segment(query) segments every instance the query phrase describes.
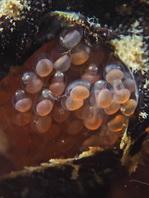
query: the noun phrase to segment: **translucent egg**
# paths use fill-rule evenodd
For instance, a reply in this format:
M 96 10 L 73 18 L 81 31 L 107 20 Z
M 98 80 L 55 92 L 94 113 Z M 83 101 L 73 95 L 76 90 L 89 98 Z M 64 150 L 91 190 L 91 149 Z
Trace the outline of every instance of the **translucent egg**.
M 34 126 L 35 130 L 36 130 L 40 133 L 44 133 L 48 131 L 49 130 L 51 126 L 52 120 L 50 116 L 46 116 L 44 117 L 37 117 L 34 121 Z
M 107 123 L 107 125 L 109 129 L 110 130 L 114 132 L 117 132 L 122 130 L 124 126 L 125 127 L 126 127 L 128 123 L 128 122 L 127 118 L 123 115 L 120 114 L 116 116 L 111 120 Z
M 65 121 L 66 121 L 70 114 L 70 112 L 65 110 L 63 107 L 61 107 L 55 106 L 52 112 L 52 116 L 55 122 L 56 121 L 57 123 L 61 123 Z
M 106 74 L 115 69 L 120 71 L 125 72 L 124 66 L 120 63 L 119 62 L 115 62 L 107 65 L 106 66 L 104 70 L 104 74 Z
M 56 71 L 52 80 L 52 82 L 60 82 L 65 81 L 65 78 L 64 73 L 63 73 L 60 71 Z
M 92 64 L 90 65 L 89 65 L 85 72 L 82 74 L 81 79 L 84 80 L 88 81 L 90 84 L 94 84 L 96 81 L 100 79 L 100 75 L 98 69 L 98 67 L 96 65 Z
M 54 76 L 52 80 L 51 81 L 50 86 L 49 84 L 49 89 L 52 93 L 54 96 L 58 96 L 62 95 L 66 87 L 66 83 L 65 81 L 64 74 L 62 72 L 58 71 L 57 71 Z
M 18 111 L 21 112 L 26 112 L 31 109 L 32 105 L 32 101 L 31 98 L 30 98 L 25 94 L 24 90 L 17 90 L 15 93 L 15 95 L 13 99 L 14 108 Z
M 25 72 L 22 77 L 22 83 L 23 87 L 28 93 L 33 94 L 34 94 L 40 91 L 43 86 L 43 81 L 33 72 Z
M 85 108 L 84 109 L 82 117 L 85 127 L 90 130 L 94 130 L 98 129 L 101 125 L 102 124 L 103 116 L 102 112 L 98 109 L 97 110 L 96 106 L 88 106 Z
M 70 91 L 70 95 L 73 100 L 83 100 L 89 97 L 90 93 L 88 89 L 84 86 L 80 85 L 79 85 L 75 87 Z
M 25 112 L 29 110 L 30 110 L 30 109 L 32 105 L 32 100 L 29 98 L 24 98 L 16 102 L 15 107 L 16 110 L 20 112 Z
M 94 84 L 98 79 L 99 81 L 100 76 L 99 78 L 99 75 L 92 75 L 88 73 L 84 73 L 81 77 L 82 80 L 86 80 L 87 81 L 91 84 Z
M 115 96 L 114 94 L 115 100 L 116 102 L 122 104 L 123 104 L 129 100 L 130 96 L 130 91 L 127 89 L 123 89 L 115 91 Z
M 93 87 L 93 90 L 95 97 L 99 94 L 99 91 L 103 89 L 107 89 L 108 87 L 108 83 L 104 80 L 100 80 L 96 81 Z
M 65 92 L 66 96 L 72 96 L 70 97 L 74 100 L 83 100 L 89 97 L 90 93 L 90 83 L 86 82 L 88 81 L 80 80 L 76 80 L 69 84 Z
M 53 107 L 53 102 L 51 94 L 51 91 L 47 89 L 44 89 L 41 94 L 34 102 L 34 105 L 35 111 L 37 114 L 37 115 L 41 116 L 45 116 L 49 114 L 51 111 Z
M 43 100 L 36 105 L 36 111 L 39 116 L 44 116 L 48 115 L 51 111 L 53 107 L 53 102 L 52 104 L 51 100 L 45 99 Z
M 99 71 L 98 67 L 94 64 L 90 64 L 87 68 L 87 69 L 86 72 L 87 70 L 90 74 L 94 75 L 99 73 Z
M 54 69 L 59 71 L 64 72 L 68 70 L 70 66 L 71 62 L 71 58 L 66 54 L 62 56 L 54 62 Z
M 110 107 L 110 106 L 112 103 L 112 92 L 108 89 L 101 89 L 103 90 L 99 91 L 99 93 L 97 97 L 97 102 L 98 106 L 102 108 L 106 108 Z
M 118 138 L 118 133 L 116 133 L 112 131 L 110 131 L 107 127 L 103 127 L 101 131 L 99 133 L 99 137 L 98 135 L 99 141 L 99 146 L 105 147 L 108 148 L 111 146 L 113 146 Z
M 29 93 L 34 94 L 40 91 L 43 85 L 43 82 L 39 79 L 33 79 L 30 83 L 26 85 L 26 91 Z
M 64 105 L 65 106 L 67 110 L 72 111 L 79 109 L 82 105 L 83 107 L 83 100 L 74 100 L 70 97 L 66 98 Z M 63 104 L 63 99 L 62 102 Z
M 114 91 L 117 91 L 125 88 L 123 82 L 121 80 L 115 79 L 112 84 Z
M 129 78 L 125 80 L 124 83 L 124 87 L 126 88 L 131 92 L 135 92 L 136 88 L 136 85 L 134 79 L 131 79 Z
M 81 40 L 83 31 L 82 28 L 81 29 L 78 25 L 77 27 L 69 28 L 64 29 L 61 33 L 60 36 L 60 43 L 64 46 L 68 48 L 72 48 L 77 45 L 80 41 Z
M 117 69 L 113 69 L 109 71 L 106 76 L 106 81 L 110 83 L 111 84 L 112 84 L 114 80 L 119 80 L 123 79 L 124 75 L 124 74 L 121 70 Z
M 51 59 L 53 63 L 54 62 L 63 55 L 68 53 L 68 49 L 65 47 L 59 44 L 58 44 L 54 46 L 53 46 L 52 50 L 50 52 L 50 61 Z
M 117 80 L 113 81 L 113 86 L 115 95 L 114 96 L 116 102 L 122 104 L 126 102 L 127 102 L 127 101 L 130 97 L 131 94 L 129 90 L 125 88 L 124 89 L 124 85 L 122 81 L 120 80 Z
M 79 45 L 72 50 L 71 55 L 71 60 L 73 64 L 78 66 L 84 64 L 89 58 L 90 49 L 87 45 L 83 44 Z
M 53 68 L 53 64 L 49 59 L 45 58 L 40 60 L 39 60 L 37 64 L 36 65 L 35 70 L 38 75 L 42 77 L 46 77 L 47 76 L 52 72 Z
M 24 126 L 31 122 L 33 120 L 33 116 L 31 112 L 21 112 L 17 113 L 14 117 L 14 123 L 19 126 Z
M 121 110 L 121 111 L 124 115 L 129 116 L 133 114 L 137 106 L 137 101 L 133 99 L 129 99 L 127 102 L 122 105 Z
M 49 89 L 52 93 L 54 96 L 58 96 L 62 95 L 64 91 L 66 86 L 64 82 L 54 82 L 50 84 Z
M 104 110 L 107 115 L 111 115 L 115 113 L 119 110 L 120 106 L 120 104 L 115 102 L 114 100 L 108 108 L 104 108 Z
M 128 70 L 127 72 L 126 70 L 123 81 L 124 87 L 129 89 L 130 91 L 134 92 L 136 89 L 136 84 L 133 74 L 132 75 L 131 71 Z

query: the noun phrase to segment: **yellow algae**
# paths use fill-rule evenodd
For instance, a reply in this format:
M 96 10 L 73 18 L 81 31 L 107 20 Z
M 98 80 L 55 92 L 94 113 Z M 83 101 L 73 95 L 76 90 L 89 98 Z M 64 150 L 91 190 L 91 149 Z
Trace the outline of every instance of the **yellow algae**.
M 13 20 L 18 20 L 22 19 L 23 16 L 21 15 L 24 13 L 22 13 L 24 9 L 30 10 L 30 6 L 28 5 L 27 0 L 2 0 L 0 3 L 0 17 L 5 16 L 10 19 L 11 18 L 15 19 Z
M 125 64 L 133 70 L 141 70 L 148 66 L 147 63 L 147 47 L 145 44 L 143 36 L 141 34 L 139 35 L 137 34 L 141 33 L 141 30 L 138 30 L 137 27 L 139 23 L 137 20 L 132 26 L 132 30 L 129 31 L 133 33 L 132 35 L 125 36 L 127 35 L 120 35 L 120 39 L 115 39 L 111 40 L 111 44 L 115 47 L 115 52 L 121 59 Z

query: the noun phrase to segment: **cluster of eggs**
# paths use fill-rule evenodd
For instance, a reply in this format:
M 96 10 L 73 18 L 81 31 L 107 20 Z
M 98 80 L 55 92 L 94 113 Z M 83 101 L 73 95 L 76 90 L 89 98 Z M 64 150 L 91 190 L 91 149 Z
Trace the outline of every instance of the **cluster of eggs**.
M 98 63 L 94 60 L 94 56 L 91 55 L 92 51 L 100 51 L 100 47 L 97 45 L 91 47 L 84 42 L 83 37 L 83 29 L 79 26 L 65 28 L 60 34 L 58 43 L 53 48 L 49 54 L 42 54 L 37 60 L 31 71 L 23 73 L 21 80 L 22 89 L 16 91 L 13 98 L 13 105 L 16 110 L 23 113 L 29 111 L 38 116 L 34 122 L 37 131 L 41 132 L 45 132 L 49 130 L 52 122 L 58 125 L 64 123 L 62 131 L 66 130 L 70 135 L 75 135 L 81 132 L 85 126 L 85 128 L 90 131 L 94 131 L 90 136 L 86 138 L 82 144 L 84 147 L 93 146 L 97 143 L 98 146 L 103 139 L 104 135 L 109 136 L 109 137 L 116 132 L 122 132 L 126 130 L 128 123 L 128 119 L 135 111 L 137 104 L 137 92 L 135 82 L 129 70 L 118 60 L 105 63 Z

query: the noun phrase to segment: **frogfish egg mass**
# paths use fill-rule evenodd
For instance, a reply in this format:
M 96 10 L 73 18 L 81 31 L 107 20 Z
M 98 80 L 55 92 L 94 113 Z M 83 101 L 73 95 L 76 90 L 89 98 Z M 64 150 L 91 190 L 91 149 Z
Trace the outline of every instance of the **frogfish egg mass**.
M 98 146 L 104 148 L 114 147 L 119 140 L 119 136 L 127 129 L 128 123 L 137 106 L 137 91 L 133 76 L 123 62 L 118 58 L 114 54 L 108 47 L 97 44 L 89 45 L 85 40 L 82 27 L 75 24 L 73 28 L 64 27 L 58 37 L 47 43 L 45 48 L 40 49 L 36 52 L 27 60 L 22 68 L 22 72 L 18 76 L 19 82 L 14 80 L 12 92 L 12 100 L 3 105 L 12 108 L 13 103 L 13 117 L 17 117 L 22 113 L 22 117 L 18 122 L 22 121 L 24 124 L 17 123 L 9 116 L 18 138 L 13 140 L 9 147 L 16 148 L 11 151 L 11 160 L 16 163 L 16 167 L 20 168 L 22 166 L 35 164 L 56 157 L 65 157 L 69 154 L 70 157 L 80 153 L 81 151 L 89 148 L 89 146 Z M 25 112 L 31 116 L 26 120 Z M 127 81 L 127 77 L 131 82 L 128 87 Z M 59 46 L 65 50 L 58 50 Z M 28 156 L 28 150 L 32 152 Z M 22 156 L 25 156 L 26 160 L 23 160 Z M 23 125 L 23 130 L 19 127 Z M 21 141 L 24 143 L 21 145 Z M 20 149 L 22 146 L 22 152 Z
M 20 112 L 25 112 L 29 111 L 35 118 L 34 125 L 35 125 L 34 130 L 38 133 L 48 134 L 56 132 L 50 130 L 53 124 L 59 128 L 59 135 L 56 139 L 64 138 L 64 145 L 66 136 L 68 145 L 69 145 L 69 137 L 73 136 L 74 142 L 73 149 L 78 145 L 82 148 L 87 149 L 86 142 L 88 142 L 88 146 L 98 146 L 105 147 L 110 147 L 115 145 L 118 137 L 111 143 L 111 141 L 105 140 L 105 136 L 115 133 L 122 133 L 126 130 L 129 118 L 133 113 L 137 104 L 137 99 L 135 94 L 136 90 L 128 89 L 125 82 L 126 82 L 128 74 L 128 69 L 120 60 L 113 55 L 109 61 L 111 52 L 107 47 L 102 47 L 98 44 L 91 46 L 84 42 L 83 31 L 81 27 L 74 26 L 72 29 L 67 27 L 63 29 L 59 36 L 58 41 L 55 41 L 55 45 L 48 53 L 43 51 L 44 57 L 42 56 L 34 57 L 36 64 L 31 67 L 29 72 L 25 72 L 22 77 L 24 85 L 22 87 L 24 94 L 28 94 L 28 97 L 18 99 L 13 102 L 16 110 Z M 45 127 L 44 116 L 46 120 L 50 119 L 50 124 Z M 96 135 L 97 139 L 95 145 L 93 140 L 92 135 Z M 46 87 L 47 95 L 43 96 L 43 91 Z M 61 147 L 57 142 L 55 145 L 55 149 Z M 133 76 L 129 73 L 129 80 L 133 80 Z M 88 135 L 83 135 L 85 130 Z M 74 112 L 79 112 L 80 116 L 79 116 Z M 62 50 L 57 51 L 60 47 Z M 99 60 L 101 56 L 103 60 Z

